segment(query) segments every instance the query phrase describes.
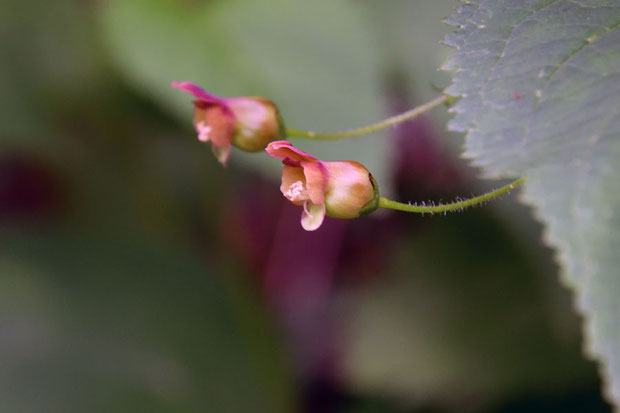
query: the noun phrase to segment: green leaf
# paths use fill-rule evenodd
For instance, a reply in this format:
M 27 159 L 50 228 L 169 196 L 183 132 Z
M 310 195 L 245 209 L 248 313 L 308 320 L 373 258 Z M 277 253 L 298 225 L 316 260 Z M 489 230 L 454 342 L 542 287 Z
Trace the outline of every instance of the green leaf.
M 446 92 L 461 97 L 453 109 L 456 115 L 449 125 L 452 130 L 467 132 L 465 155 L 489 177 L 524 176 L 527 180 L 523 192 L 525 201 L 535 207 L 537 216 L 546 224 L 546 240 L 556 248 L 566 283 L 574 289 L 577 307 L 584 317 L 586 346 L 589 354 L 600 360 L 606 396 L 620 406 L 620 280 L 618 269 L 620 265 L 620 192 L 618 188 L 620 157 L 620 6 L 617 1 L 587 0 L 528 0 L 519 2 L 473 1 L 463 2 L 458 12 L 446 21 L 459 29 L 446 37 L 445 43 L 457 49 L 442 68 L 454 71 L 454 82 Z
M 322 131 L 334 131 L 362 125 L 381 119 L 380 78 L 377 51 L 365 20 L 355 5 L 327 0 L 264 0 L 258 1 L 236 0 L 197 2 L 170 0 L 146 1 L 111 0 L 105 3 L 101 21 L 103 35 L 117 66 L 133 86 L 167 110 L 175 114 L 187 124 L 187 139 L 196 139 L 191 129 L 191 96 L 169 87 L 172 80 L 188 80 L 201 85 L 210 92 L 223 96 L 261 95 L 276 102 L 283 114 L 286 126 Z M 380 136 L 374 135 L 359 140 L 330 143 L 296 140 L 294 144 L 325 160 L 355 159 L 363 163 L 381 179 L 387 179 L 385 146 Z M 230 161 L 259 167 L 264 171 L 279 172 L 281 164 L 267 157 L 264 153 L 250 154 L 235 149 Z

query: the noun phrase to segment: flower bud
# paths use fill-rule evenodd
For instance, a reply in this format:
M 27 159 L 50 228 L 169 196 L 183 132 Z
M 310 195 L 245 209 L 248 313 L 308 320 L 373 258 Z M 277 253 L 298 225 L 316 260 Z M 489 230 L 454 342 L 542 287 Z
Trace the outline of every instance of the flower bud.
M 325 200 L 326 212 L 328 216 L 339 218 L 355 218 L 371 211 L 364 208 L 378 199 L 378 192 L 373 178 L 369 171 L 360 163 L 353 161 L 337 161 L 333 162 L 323 162 L 327 170 L 329 177 Z
M 367 169 L 362 165 L 353 161 L 343 161 L 323 162 L 312 156 L 294 147 L 287 141 L 270 142 L 265 151 L 271 156 L 283 161 L 281 193 L 294 204 L 303 206 L 301 222 L 303 228 L 308 231 L 316 230 L 322 223 L 325 215 L 338 218 L 354 218 L 371 212 L 377 209 L 379 196 L 375 181 Z
M 232 138 L 232 144 L 241 149 L 250 152 L 263 151 L 269 142 L 284 136 L 284 128 L 282 120 L 278 110 L 274 103 L 266 99 L 259 97 L 241 97 L 235 98 L 224 99 L 231 109 L 236 119 L 236 130 Z
M 198 139 L 204 142 L 211 141 L 214 154 L 220 163 L 226 165 L 230 152 L 230 146 L 233 145 L 245 151 L 254 152 L 264 149 L 268 143 L 283 136 L 285 131 L 281 117 L 275 104 L 268 100 L 260 97 L 243 97 L 223 98 L 208 94 L 201 88 L 190 82 L 173 82 L 172 86 L 193 94 L 198 100 L 194 101 L 194 125 L 198 134 Z

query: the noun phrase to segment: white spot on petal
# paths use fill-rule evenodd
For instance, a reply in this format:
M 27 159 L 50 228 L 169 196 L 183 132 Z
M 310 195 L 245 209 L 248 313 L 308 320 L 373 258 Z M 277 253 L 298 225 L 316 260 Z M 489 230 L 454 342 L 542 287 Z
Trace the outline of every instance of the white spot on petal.
M 294 202 L 295 201 L 301 200 L 302 196 L 305 191 L 304 185 L 303 185 L 302 181 L 296 181 L 290 185 L 288 189 L 283 195 L 289 200 Z
M 196 126 L 196 128 L 198 132 L 198 137 L 199 141 L 204 142 L 210 141 L 209 140 L 209 135 L 211 131 L 211 127 L 207 125 L 206 125 L 204 121 L 200 121 Z

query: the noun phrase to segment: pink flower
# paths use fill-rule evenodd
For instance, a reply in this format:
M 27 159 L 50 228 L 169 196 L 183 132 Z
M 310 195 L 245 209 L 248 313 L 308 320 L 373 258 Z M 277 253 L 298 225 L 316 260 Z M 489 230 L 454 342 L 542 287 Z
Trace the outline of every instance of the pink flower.
M 204 142 L 211 141 L 213 153 L 221 164 L 225 166 L 230 154 L 230 146 L 233 145 L 245 151 L 254 152 L 262 150 L 269 142 L 284 136 L 284 129 L 279 112 L 275 104 L 268 100 L 260 97 L 244 97 L 222 98 L 209 94 L 201 88 L 193 83 L 184 81 L 185 82 L 172 82 L 172 86 L 190 93 L 199 100 L 194 101 L 194 124 L 199 140 Z
M 344 161 L 324 162 L 294 147 L 287 141 L 276 141 L 268 144 L 266 151 L 270 156 L 282 160 L 283 164 L 281 191 L 284 196 L 296 205 L 303 206 L 301 221 L 302 227 L 308 231 L 316 230 L 322 223 L 325 215 L 338 218 L 354 218 L 373 211 L 377 208 L 378 198 L 378 192 L 373 178 L 369 171 L 362 165 L 353 161 Z

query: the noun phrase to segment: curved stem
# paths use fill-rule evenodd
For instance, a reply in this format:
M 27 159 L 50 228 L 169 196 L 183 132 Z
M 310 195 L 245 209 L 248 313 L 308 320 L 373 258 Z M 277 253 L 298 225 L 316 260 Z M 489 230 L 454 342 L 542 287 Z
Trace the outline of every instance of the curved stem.
M 515 188 L 524 182 L 524 178 L 519 178 L 511 183 L 500 188 L 476 197 L 457 202 L 441 205 L 433 205 L 429 206 L 423 205 L 413 205 L 396 202 L 383 197 L 379 197 L 379 208 L 386 208 L 415 213 L 427 213 L 431 214 L 457 210 L 476 205 L 489 200 L 505 193 Z
M 354 129 L 333 133 L 320 133 L 290 128 L 285 129 L 287 137 L 294 137 L 321 140 L 334 140 L 357 137 L 375 132 L 406 121 L 416 117 L 440 105 L 448 100 L 448 96 L 442 94 L 438 97 L 422 105 L 395 116 L 386 119 L 377 123 Z

